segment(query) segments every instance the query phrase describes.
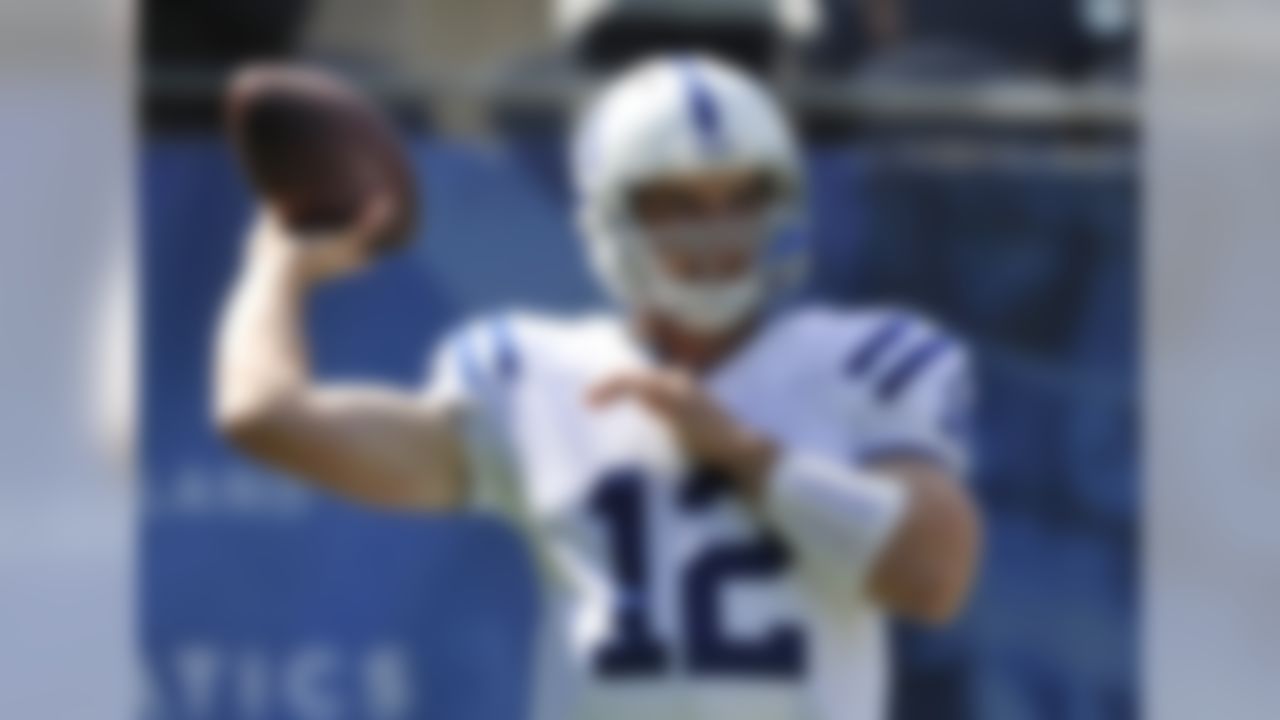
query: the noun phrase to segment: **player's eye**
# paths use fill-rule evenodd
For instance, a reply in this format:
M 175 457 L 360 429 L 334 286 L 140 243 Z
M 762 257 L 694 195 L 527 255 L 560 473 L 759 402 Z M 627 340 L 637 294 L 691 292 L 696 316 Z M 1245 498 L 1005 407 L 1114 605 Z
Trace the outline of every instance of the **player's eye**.
M 773 173 L 761 173 L 753 175 L 739 186 L 732 195 L 729 203 L 734 213 L 744 216 L 753 216 L 765 213 L 781 198 L 783 190 L 780 181 Z
M 659 186 L 639 187 L 632 195 L 631 204 L 633 214 L 644 223 L 654 225 L 662 225 L 697 219 L 702 209 L 691 195 L 672 188 Z

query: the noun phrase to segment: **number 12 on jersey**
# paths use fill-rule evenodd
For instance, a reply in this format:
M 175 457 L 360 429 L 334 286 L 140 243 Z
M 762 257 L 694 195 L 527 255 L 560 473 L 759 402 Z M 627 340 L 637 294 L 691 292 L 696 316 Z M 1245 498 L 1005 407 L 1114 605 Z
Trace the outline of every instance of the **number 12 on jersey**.
M 692 674 L 787 679 L 802 675 L 806 642 L 800 627 L 782 622 L 756 637 L 746 639 L 730 637 L 721 620 L 721 592 L 730 584 L 774 579 L 785 571 L 789 562 L 785 548 L 773 537 L 762 533 L 756 537 L 707 546 L 680 570 L 677 587 L 683 647 L 671 647 L 655 634 L 650 604 L 652 583 L 649 550 L 653 545 L 647 537 L 650 509 L 643 470 L 626 466 L 603 476 L 590 500 L 590 510 L 606 530 L 614 582 L 618 590 L 611 637 L 595 651 L 596 671 L 607 677 L 641 678 L 673 670 L 681 657 Z M 708 503 L 686 497 L 681 503 L 682 512 L 696 513 L 707 510 Z M 696 479 L 686 479 L 687 486 Z

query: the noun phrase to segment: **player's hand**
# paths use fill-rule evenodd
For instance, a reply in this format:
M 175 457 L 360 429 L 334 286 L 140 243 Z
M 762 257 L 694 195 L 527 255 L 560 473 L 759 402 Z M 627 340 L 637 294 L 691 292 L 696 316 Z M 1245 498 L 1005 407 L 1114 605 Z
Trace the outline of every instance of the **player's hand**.
M 363 268 L 375 254 L 374 246 L 380 235 L 394 217 L 394 204 L 389 196 L 379 196 L 372 201 L 356 221 L 346 228 L 321 234 L 302 234 L 288 228 L 277 212 L 267 206 L 260 211 L 250 238 L 251 262 L 283 263 L 299 279 L 309 284 L 313 284 L 351 274 Z
M 590 391 L 588 400 L 594 407 L 603 407 L 627 399 L 639 402 L 666 421 L 689 456 L 695 460 L 727 470 L 748 497 L 754 500 L 760 496 L 765 480 L 776 461 L 777 449 L 768 439 L 748 428 L 732 417 L 688 374 L 674 370 L 653 370 L 621 374 L 605 380 Z

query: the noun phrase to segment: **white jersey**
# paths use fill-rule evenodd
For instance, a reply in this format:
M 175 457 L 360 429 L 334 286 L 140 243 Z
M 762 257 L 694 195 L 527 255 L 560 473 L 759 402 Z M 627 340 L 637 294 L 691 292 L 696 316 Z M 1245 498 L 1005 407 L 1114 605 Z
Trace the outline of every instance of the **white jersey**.
M 540 644 L 535 660 L 535 717 L 539 720 L 878 720 L 885 715 L 889 661 L 882 615 L 863 594 L 824 592 L 825 584 L 797 572 L 787 544 L 734 496 L 712 469 L 691 466 L 661 423 L 634 403 L 594 409 L 584 401 L 591 386 L 614 373 L 655 363 L 615 315 L 562 320 L 517 313 L 471 323 L 444 343 L 436 359 L 430 392 L 463 404 L 474 504 L 507 518 L 531 545 L 542 585 Z M 966 461 L 960 425 L 966 390 L 965 354 L 946 334 L 911 314 L 891 310 L 849 311 L 809 307 L 781 313 L 705 379 L 706 387 L 732 415 L 786 446 L 858 463 L 880 454 L 924 454 L 961 471 Z

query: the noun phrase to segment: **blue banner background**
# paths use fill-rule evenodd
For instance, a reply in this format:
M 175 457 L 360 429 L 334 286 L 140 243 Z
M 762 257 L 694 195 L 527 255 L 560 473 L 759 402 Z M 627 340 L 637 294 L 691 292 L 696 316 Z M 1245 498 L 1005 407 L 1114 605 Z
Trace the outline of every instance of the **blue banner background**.
M 1082 173 L 1036 162 L 1011 168 L 943 172 L 922 170 L 852 146 L 813 150 L 815 293 L 834 299 L 911 301 L 951 323 L 976 342 L 982 387 L 977 488 L 989 518 L 989 556 L 973 606 L 961 623 L 942 634 L 901 630 L 902 663 L 895 714 L 902 719 L 1132 718 L 1136 713 L 1136 627 L 1135 202 L 1132 172 L 1125 166 Z M 208 420 L 209 356 L 217 309 L 231 279 L 251 206 L 226 146 L 211 138 L 151 140 L 141 163 L 145 229 L 145 435 L 148 505 L 140 530 L 143 640 L 149 715 L 158 718 L 426 718 L 504 720 L 520 716 L 527 685 L 523 673 L 536 610 L 524 551 L 503 527 L 468 517 L 415 518 L 364 510 L 312 492 L 236 458 L 212 433 Z M 418 139 L 412 151 L 425 185 L 428 225 L 421 243 L 367 275 L 321 292 L 310 319 L 319 374 L 327 377 L 372 376 L 411 387 L 422 382 L 427 352 L 440 334 L 469 313 L 516 303 L 567 309 L 598 300 L 577 253 L 557 144 L 551 140 L 484 146 Z

